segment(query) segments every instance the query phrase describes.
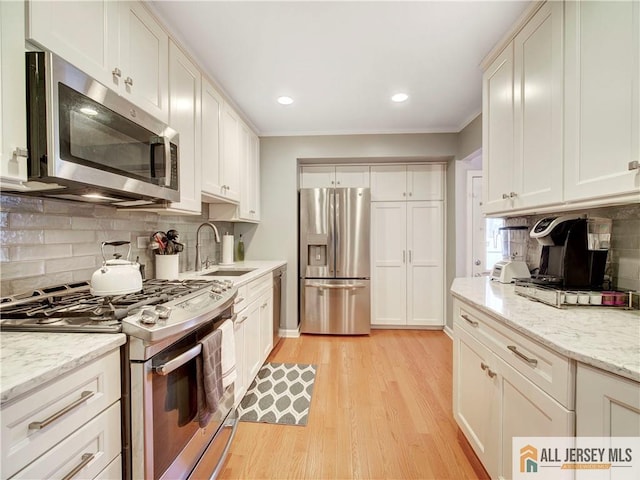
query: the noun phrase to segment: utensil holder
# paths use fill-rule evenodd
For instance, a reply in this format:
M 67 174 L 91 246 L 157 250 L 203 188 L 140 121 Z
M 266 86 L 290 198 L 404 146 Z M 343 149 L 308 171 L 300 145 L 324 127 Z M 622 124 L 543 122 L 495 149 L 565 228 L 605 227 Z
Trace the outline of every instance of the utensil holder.
M 155 255 L 155 265 L 156 269 L 155 276 L 158 279 L 162 279 L 173 280 L 178 278 L 179 270 L 179 255 L 175 254 L 173 255 Z

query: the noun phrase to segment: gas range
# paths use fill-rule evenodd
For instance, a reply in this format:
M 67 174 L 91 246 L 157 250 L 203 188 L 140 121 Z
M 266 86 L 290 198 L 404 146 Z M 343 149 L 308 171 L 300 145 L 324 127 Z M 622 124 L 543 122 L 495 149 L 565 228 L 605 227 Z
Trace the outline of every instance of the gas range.
M 190 329 L 200 322 L 215 316 L 232 305 L 238 291 L 229 280 L 162 280 L 144 280 L 141 292 L 110 297 L 99 297 L 91 295 L 88 281 L 39 289 L 35 292 L 0 299 L 0 330 L 9 331 L 69 332 L 80 333 L 124 333 L 147 342 L 157 342 Z

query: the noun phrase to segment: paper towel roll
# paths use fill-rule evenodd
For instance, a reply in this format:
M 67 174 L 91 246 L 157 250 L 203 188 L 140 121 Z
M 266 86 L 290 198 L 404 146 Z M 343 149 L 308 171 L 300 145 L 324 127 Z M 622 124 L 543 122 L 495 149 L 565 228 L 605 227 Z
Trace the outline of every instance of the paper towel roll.
M 234 263 L 234 236 L 232 235 L 224 234 L 222 241 L 222 264 L 228 265 Z

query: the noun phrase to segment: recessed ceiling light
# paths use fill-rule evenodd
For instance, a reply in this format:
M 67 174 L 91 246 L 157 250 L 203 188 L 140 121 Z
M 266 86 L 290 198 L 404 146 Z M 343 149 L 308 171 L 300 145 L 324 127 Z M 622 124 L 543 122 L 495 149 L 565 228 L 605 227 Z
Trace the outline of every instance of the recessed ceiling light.
M 391 98 L 392 101 L 397 103 L 406 101 L 408 99 L 408 95 L 404 93 L 396 93 L 398 94 L 394 94 Z
M 281 96 L 277 98 L 278 103 L 279 103 L 283 105 L 288 105 L 292 104 L 294 100 L 290 97 L 286 96 Z

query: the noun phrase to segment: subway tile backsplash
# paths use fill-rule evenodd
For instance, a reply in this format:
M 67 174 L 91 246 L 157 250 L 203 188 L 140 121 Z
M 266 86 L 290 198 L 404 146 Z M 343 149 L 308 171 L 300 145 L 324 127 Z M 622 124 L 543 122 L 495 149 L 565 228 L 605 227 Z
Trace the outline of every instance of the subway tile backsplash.
M 591 217 L 603 217 L 612 219 L 612 239 L 607 261 L 606 274 L 610 277 L 614 287 L 619 289 L 640 291 L 640 204 L 592 209 L 572 213 L 583 213 Z M 541 251 L 541 247 L 535 239 L 529 239 L 527 262 L 530 269 L 538 268 Z M 557 214 L 533 215 L 530 216 L 506 218 L 506 225 L 525 225 L 531 228 L 539 219 Z
M 155 269 L 152 251 L 145 248 L 137 248 L 137 237 L 149 238 L 156 231 L 165 231 L 174 228 L 180 232 L 179 241 L 186 246 L 180 257 L 180 271 L 194 270 L 196 233 L 197 227 L 203 222 L 208 221 L 208 206 L 203 203 L 203 213 L 197 216 L 161 215 L 152 212 L 122 211 L 108 206 L 16 195 L 1 194 L 0 202 L 0 296 L 6 296 L 29 291 L 45 286 L 89 280 L 92 273 L 103 263 L 100 245 L 102 241 L 124 240 L 131 241 L 131 258 L 145 265 L 146 278 L 153 278 Z M 207 257 L 218 262 L 221 257 L 221 244 L 216 245 L 210 228 L 201 231 L 201 246 L 203 250 L 203 260 Z M 221 235 L 227 232 L 233 232 L 233 223 L 215 222 Z M 105 250 L 108 259 L 113 250 Z

